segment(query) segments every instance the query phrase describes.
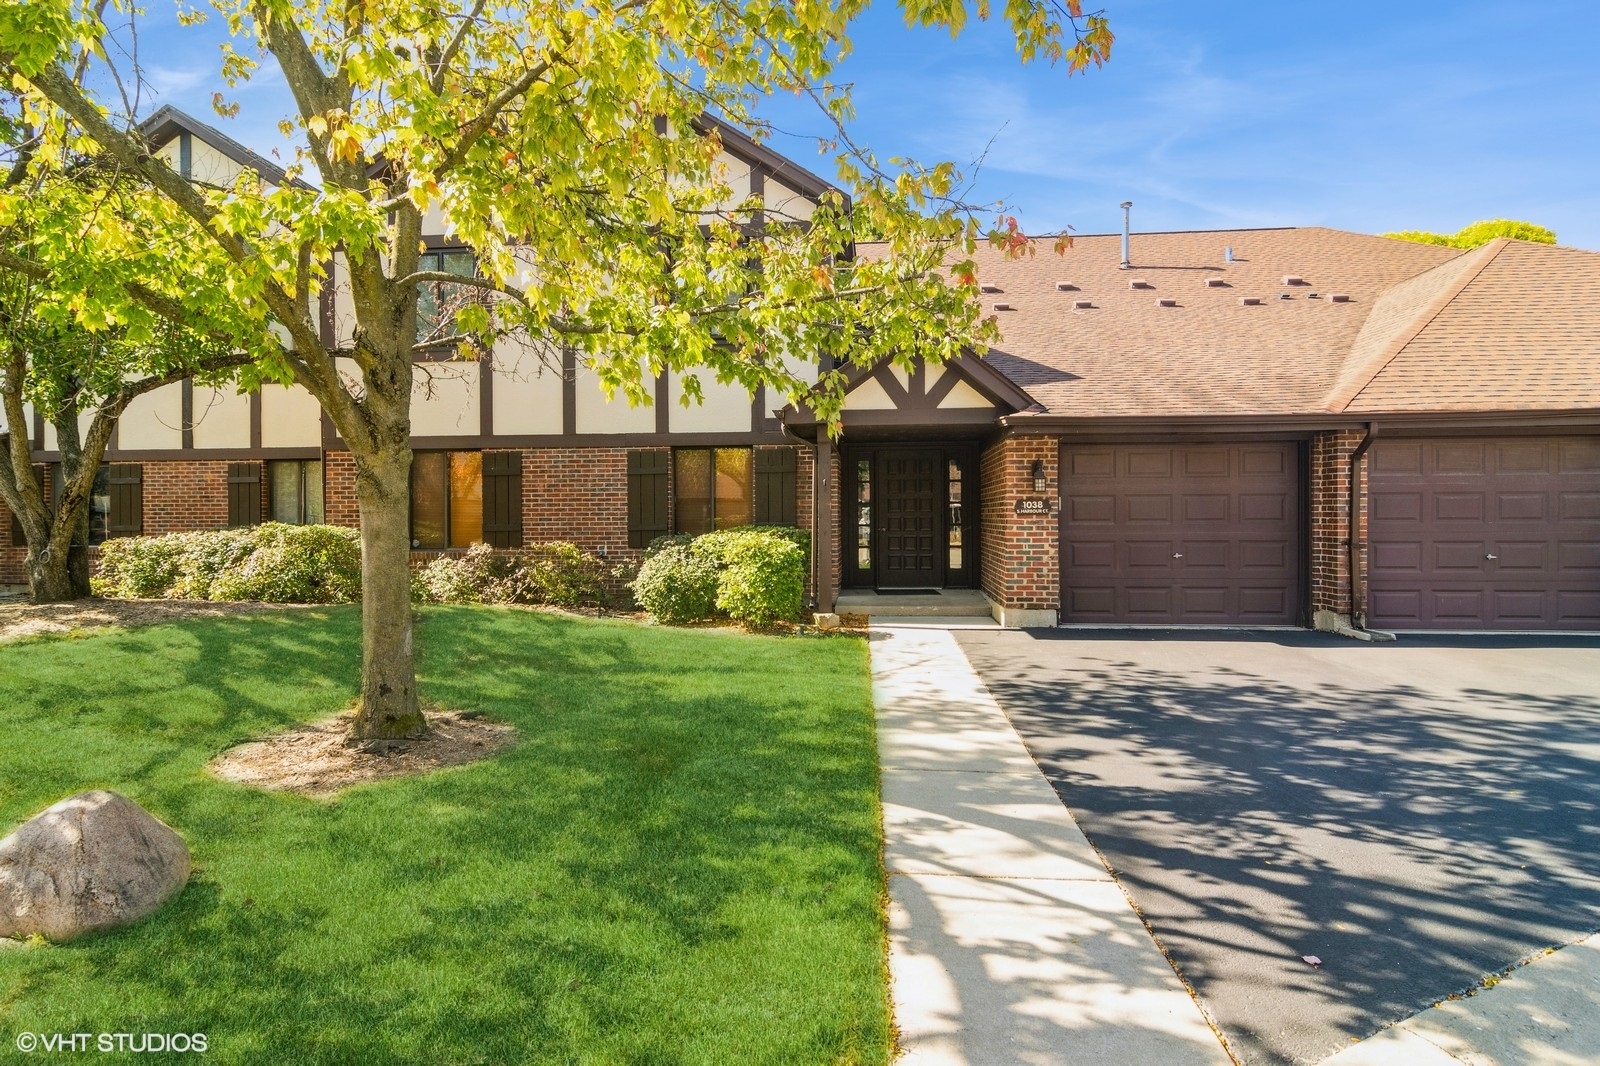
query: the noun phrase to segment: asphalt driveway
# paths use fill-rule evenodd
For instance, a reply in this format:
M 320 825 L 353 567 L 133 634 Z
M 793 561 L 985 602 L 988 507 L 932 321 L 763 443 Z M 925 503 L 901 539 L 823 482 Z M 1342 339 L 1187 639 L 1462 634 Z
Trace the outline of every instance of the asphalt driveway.
M 956 634 L 965 651 L 1092 842 L 1104 857 L 1239 1058 L 1245 1062 L 1315 1062 L 1541 949 L 1600 929 L 1600 638 L 1404 638 L 1396 644 L 1371 645 L 1320 634 L 968 630 Z

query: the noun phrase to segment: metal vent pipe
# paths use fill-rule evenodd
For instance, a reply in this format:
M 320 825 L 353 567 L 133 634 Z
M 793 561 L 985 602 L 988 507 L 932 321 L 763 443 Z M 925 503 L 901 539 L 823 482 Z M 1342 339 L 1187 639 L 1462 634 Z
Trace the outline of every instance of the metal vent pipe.
M 1124 201 L 1120 205 L 1124 212 L 1124 227 L 1122 239 L 1121 258 L 1120 269 L 1127 269 L 1131 266 L 1130 253 L 1130 210 L 1132 205 L 1132 201 Z

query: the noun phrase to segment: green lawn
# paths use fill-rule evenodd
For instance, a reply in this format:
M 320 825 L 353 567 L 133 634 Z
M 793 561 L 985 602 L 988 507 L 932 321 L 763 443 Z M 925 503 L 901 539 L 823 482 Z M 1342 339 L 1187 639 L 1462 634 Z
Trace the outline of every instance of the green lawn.
M 486 763 L 347 790 L 333 804 L 221 783 L 203 772 L 210 757 L 241 740 L 332 713 L 353 698 L 359 650 L 357 610 L 337 608 L 204 621 L 0 646 L 0 833 L 63 796 L 92 786 L 119 789 L 185 835 L 197 866 L 189 887 L 158 916 L 127 930 L 62 946 L 0 951 L 0 1060 L 18 1032 L 205 1032 L 214 1062 L 287 1063 L 884 1063 L 889 1045 L 876 762 L 865 645 L 854 639 L 777 638 L 661 629 L 488 608 L 435 608 L 422 613 L 418 632 L 424 699 L 515 723 L 521 743 Z

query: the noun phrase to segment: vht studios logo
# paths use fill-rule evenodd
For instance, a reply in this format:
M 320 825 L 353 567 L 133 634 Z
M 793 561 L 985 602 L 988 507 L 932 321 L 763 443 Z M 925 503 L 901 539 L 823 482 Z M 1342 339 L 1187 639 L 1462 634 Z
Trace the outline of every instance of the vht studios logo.
M 24 1053 L 39 1051 L 56 1052 L 114 1052 L 133 1053 L 154 1052 L 184 1053 L 188 1052 L 203 1053 L 209 1049 L 206 1033 L 41 1033 L 26 1031 L 17 1034 L 14 1044 L 17 1050 Z

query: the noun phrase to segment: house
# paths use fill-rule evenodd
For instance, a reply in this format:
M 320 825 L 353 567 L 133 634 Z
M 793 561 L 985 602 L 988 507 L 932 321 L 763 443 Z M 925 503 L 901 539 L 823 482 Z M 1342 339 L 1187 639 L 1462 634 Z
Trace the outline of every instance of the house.
M 563 538 L 614 560 L 635 557 L 654 536 L 756 522 L 801 525 L 815 532 L 813 587 L 818 610 L 830 610 L 840 590 L 981 589 L 1004 624 L 1286 625 L 1325 628 L 1600 630 L 1600 254 L 1502 239 L 1470 252 L 1318 228 L 1083 236 L 1066 254 L 1009 259 L 986 247 L 979 254 L 982 297 L 1005 337 L 989 354 L 911 370 L 889 365 L 852 370 L 841 438 L 832 441 L 806 408 L 703 380 L 704 405 L 682 407 L 677 377 L 661 375 L 650 408 L 609 401 L 573 357 L 504 343 L 478 363 L 419 360 L 414 401 L 413 547 L 418 554 L 452 550 L 479 540 L 506 548 Z M 353 463 L 309 394 L 277 385 L 246 396 L 183 384 L 139 399 L 113 439 L 97 534 L 154 533 L 278 520 L 356 523 Z M 798 218 L 828 184 L 732 130 L 721 129 L 729 183 Z M 209 128 L 173 113 L 166 147 L 196 167 L 271 166 Z M 21 539 L 0 547 L 0 583 L 21 581 Z M 439 229 L 429 242 L 442 270 L 469 254 Z M 326 309 L 326 338 L 335 342 L 349 317 L 335 284 Z M 56 460 L 47 427 L 39 427 L 37 463 Z
M 839 485 L 820 524 L 839 537 L 838 588 L 955 584 L 981 588 L 1007 624 L 1298 625 L 1325 628 L 1600 630 L 1600 253 L 1502 239 L 1468 252 L 1319 228 L 1086 236 L 1065 255 L 1009 259 L 987 248 L 979 256 L 983 296 L 1005 336 L 985 357 L 909 375 L 887 366 L 860 373 L 846 405 L 844 434 L 832 463 Z M 818 441 L 817 428 L 796 411 L 787 428 Z

